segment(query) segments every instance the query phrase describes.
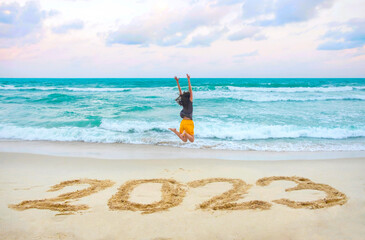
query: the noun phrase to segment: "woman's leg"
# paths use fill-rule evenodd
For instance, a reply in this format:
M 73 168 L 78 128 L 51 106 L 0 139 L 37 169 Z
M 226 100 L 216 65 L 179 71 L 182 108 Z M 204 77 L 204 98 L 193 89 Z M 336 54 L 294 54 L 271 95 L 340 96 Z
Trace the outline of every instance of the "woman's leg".
M 179 133 L 180 132 L 176 131 L 176 128 L 169 128 L 169 130 L 170 130 L 176 134 L 183 142 L 187 142 L 187 136 Z
M 184 130 L 185 131 L 181 134 L 184 135 L 190 142 L 194 142 L 194 136 L 189 134 Z

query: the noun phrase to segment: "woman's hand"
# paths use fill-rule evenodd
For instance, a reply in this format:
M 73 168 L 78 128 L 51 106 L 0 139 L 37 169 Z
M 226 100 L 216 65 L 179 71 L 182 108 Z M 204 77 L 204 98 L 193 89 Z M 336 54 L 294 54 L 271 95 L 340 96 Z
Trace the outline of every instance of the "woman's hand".
M 187 76 L 188 81 L 190 81 L 190 75 L 186 74 Z
M 173 78 L 177 81 L 175 82 L 179 82 L 179 78 L 178 78 L 176 76 Z

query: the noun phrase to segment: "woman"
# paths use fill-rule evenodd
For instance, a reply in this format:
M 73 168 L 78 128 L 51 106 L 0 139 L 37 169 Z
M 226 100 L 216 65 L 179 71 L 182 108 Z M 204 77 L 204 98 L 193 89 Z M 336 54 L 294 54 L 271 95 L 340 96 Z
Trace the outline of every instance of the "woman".
M 182 93 L 179 83 L 179 78 L 175 77 L 179 91 L 179 96 L 180 97 L 176 98 L 176 101 L 179 105 L 183 107 L 183 108 L 180 113 L 181 118 L 183 118 L 181 122 L 179 132 L 176 131 L 176 128 L 169 128 L 169 131 L 170 130 L 176 134 L 183 142 L 187 142 L 188 139 L 190 142 L 194 142 L 194 123 L 192 119 L 193 105 L 192 106 L 193 98 L 192 89 L 190 80 L 190 76 L 187 74 L 188 83 L 189 87 L 189 92 L 184 91 L 184 93 Z

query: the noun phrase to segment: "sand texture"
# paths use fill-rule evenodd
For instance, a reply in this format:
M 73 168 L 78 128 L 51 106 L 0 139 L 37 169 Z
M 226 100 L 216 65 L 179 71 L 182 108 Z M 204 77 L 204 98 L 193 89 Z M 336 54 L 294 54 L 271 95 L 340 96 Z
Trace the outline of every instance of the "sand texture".
M 142 211 L 142 214 L 153 213 L 166 210 L 172 207 L 178 206 L 182 202 L 186 192 L 182 185 L 175 180 L 171 179 L 145 179 L 141 180 L 132 180 L 127 182 L 119 188 L 117 193 L 108 201 L 108 205 L 111 210 L 121 210 Z M 135 187 L 144 183 L 162 183 L 161 191 L 162 195 L 161 200 L 149 204 L 145 204 L 137 203 L 129 201 L 130 194 Z
M 290 188 L 284 190 L 288 192 L 299 190 L 308 189 L 322 191 L 326 193 L 326 197 L 324 199 L 320 199 L 315 201 L 303 201 L 299 202 L 293 201 L 286 199 L 273 200 L 273 202 L 285 205 L 294 208 L 303 208 L 316 209 L 328 207 L 336 205 L 344 205 L 347 201 L 347 196 L 330 186 L 325 184 L 321 184 L 315 183 L 310 180 L 306 178 L 294 176 L 295 177 L 280 176 L 268 177 L 257 180 L 256 184 L 260 186 L 268 186 L 271 182 L 283 180 L 284 181 L 292 181 L 298 184 L 297 186 Z
M 28 209 L 34 208 L 39 209 L 46 209 L 60 212 L 63 214 L 71 214 L 78 211 L 83 210 L 89 209 L 89 206 L 85 204 L 79 205 L 72 205 L 68 204 L 69 200 L 81 198 L 95 193 L 105 189 L 114 185 L 114 182 L 107 180 L 85 179 L 75 180 L 65 181 L 51 187 L 47 192 L 53 192 L 58 191 L 62 189 L 67 186 L 82 184 L 88 184 L 91 186 L 82 190 L 78 190 L 74 192 L 66 193 L 53 198 L 48 199 L 36 200 L 31 200 L 23 201 L 18 204 L 12 204 L 8 207 L 18 210 L 22 211 Z M 65 203 L 59 203 L 63 201 Z
M 315 239 L 341 240 L 345 239 L 362 240 L 365 235 L 365 158 L 354 159 L 275 161 L 236 161 L 209 159 L 169 159 L 127 160 L 63 157 L 18 153 L 0 153 L 0 239 L 78 239 L 82 240 L 105 239 L 147 239 L 200 240 L 211 239 L 244 240 L 259 239 L 302 240 Z M 174 151 L 165 153 L 174 156 Z
M 210 183 L 219 182 L 226 182 L 232 184 L 232 189 L 231 189 L 200 204 L 199 208 L 203 209 L 218 210 L 236 210 L 255 209 L 259 209 L 263 210 L 270 209 L 271 205 L 270 203 L 262 201 L 258 201 L 258 200 L 241 203 L 234 202 L 241 198 L 242 195 L 246 194 L 251 185 L 246 184 L 243 180 L 239 179 L 219 178 L 209 178 L 211 179 L 198 180 L 188 183 L 189 186 L 194 188 L 204 186 Z

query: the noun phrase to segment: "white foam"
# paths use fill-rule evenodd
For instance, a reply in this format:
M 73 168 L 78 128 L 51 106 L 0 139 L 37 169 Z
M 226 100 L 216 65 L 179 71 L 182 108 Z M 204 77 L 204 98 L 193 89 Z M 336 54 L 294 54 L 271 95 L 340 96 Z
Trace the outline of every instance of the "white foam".
M 337 87 L 279 87 L 275 88 L 255 87 L 242 87 L 228 86 L 228 89 L 232 91 L 245 91 L 266 92 L 288 92 L 286 93 L 295 92 L 337 92 L 352 91 L 356 89 L 363 89 L 360 87 L 353 87 L 349 86 Z
M 36 127 L 23 127 L 7 124 L 0 124 L 0 139 L 38 140 L 59 141 L 77 141 L 107 143 L 157 144 L 181 147 L 244 150 L 272 151 L 365 151 L 365 127 L 354 129 L 314 127 L 282 126 L 230 123 L 218 124 L 214 121 L 196 122 L 195 126 L 196 140 L 193 144 L 184 144 L 172 133 L 167 130 L 167 127 L 178 127 L 178 122 L 171 122 L 167 123 L 161 122 L 126 121 L 103 119 L 100 127 L 85 128 L 75 127 L 44 128 Z M 156 131 L 158 129 L 163 131 Z
M 290 152 L 301 152 L 299 151 L 308 152 L 306 151 L 315 152 L 321 152 L 344 151 L 365 151 L 365 142 L 343 142 L 323 141 L 320 143 L 316 143 L 309 141 L 304 141 L 290 142 L 286 141 L 264 142 L 243 142 L 245 143 L 230 141 L 226 141 L 215 145 L 213 145 L 212 149 L 229 149 L 234 150 L 257 151 L 266 151 L 283 152 L 281 151 Z
M 0 86 L 0 90 L 32 90 L 51 91 L 56 90 L 60 91 L 64 90 L 68 91 L 81 92 L 117 92 L 132 91 L 130 90 L 137 91 L 154 91 L 160 89 L 163 91 L 173 89 L 173 87 L 169 87 L 143 88 L 101 88 L 103 87 L 97 88 L 93 88 L 87 87 L 83 88 L 71 87 L 44 87 L 40 86 L 28 87 L 18 87 L 11 85 L 3 85 L 5 86 Z
M 110 119 L 102 119 L 102 124 L 101 122 L 100 128 L 114 131 L 126 132 L 124 133 L 131 132 L 142 133 L 148 131 L 154 130 L 155 129 L 161 131 L 168 131 L 169 126 L 170 127 L 178 127 L 179 122 L 177 121 L 169 122 L 163 121 L 165 122 L 157 122 L 137 121 L 133 121 L 129 120 L 125 121 Z
M 248 124 L 236 122 L 206 121 L 204 123 L 200 123 L 195 125 L 197 136 L 205 138 L 213 138 L 239 140 L 269 139 L 290 138 L 316 138 L 339 139 L 343 139 L 357 137 L 365 137 L 365 126 L 357 129 L 339 128 L 311 127 L 303 127 L 291 125 L 270 125 Z
M 11 85 L 8 85 L 4 86 L 0 86 L 0 90 L 39 90 L 44 91 L 63 90 L 79 92 L 121 92 L 131 90 L 131 88 L 83 88 L 67 87 L 63 88 L 59 87 L 42 87 L 38 86 L 34 87 L 16 87 Z
M 104 130 L 97 127 L 90 128 L 70 127 L 49 128 L 33 127 L 21 127 L 10 125 L 0 124 L 0 138 L 9 139 L 36 140 L 63 141 L 74 141 L 97 142 L 103 142 L 107 143 L 118 142 L 122 142 L 126 139 L 120 133 L 114 132 L 108 132 Z
M 243 101 L 262 102 L 268 102 L 291 101 L 317 101 L 340 100 L 365 100 L 365 94 L 361 93 L 345 92 L 341 94 L 329 94 L 325 95 L 324 93 L 295 93 L 267 92 L 248 92 L 212 91 L 202 91 L 200 92 L 196 92 L 194 96 L 199 99 L 211 99 L 222 98 L 235 99 Z
M 248 87 L 226 86 L 223 87 L 219 86 L 215 87 L 215 90 L 207 90 L 208 86 L 196 86 L 193 88 L 202 91 L 226 91 L 228 90 L 234 92 L 282 92 L 286 93 L 303 92 L 344 92 L 365 89 L 365 86 L 354 86 L 332 87 L 279 87 L 275 88 L 265 87 Z M 177 89 L 174 87 L 146 87 L 124 88 L 106 88 L 102 87 L 98 88 L 87 87 L 83 88 L 73 87 L 45 87 L 41 86 L 21 87 L 17 87 L 13 85 L 5 85 L 0 87 L 0 89 L 5 90 L 32 90 L 30 89 L 47 91 L 52 90 L 64 90 L 82 92 L 107 92 L 111 91 L 114 92 L 130 90 L 146 90 L 150 89 L 152 90 L 161 89 L 168 90 Z
M 261 102 L 299 101 L 317 101 L 340 100 L 354 100 L 365 101 L 365 91 L 355 91 L 353 90 L 364 89 L 365 87 L 352 87 L 348 86 L 344 87 L 320 87 L 306 88 L 302 87 L 284 88 L 269 88 L 247 87 L 236 87 L 232 86 L 224 87 L 217 87 L 213 90 L 205 90 L 208 88 L 199 86 L 194 94 L 195 99 L 212 99 L 223 98 L 234 99 L 242 101 Z M 27 90 L 54 91 L 90 92 L 127 92 L 132 95 L 139 97 L 158 97 L 166 99 L 171 99 L 177 96 L 177 87 L 162 87 L 140 88 L 87 88 L 67 87 L 63 88 L 51 87 L 17 87 L 10 85 L 6 85 L 4 86 L 0 86 L 0 90 Z

